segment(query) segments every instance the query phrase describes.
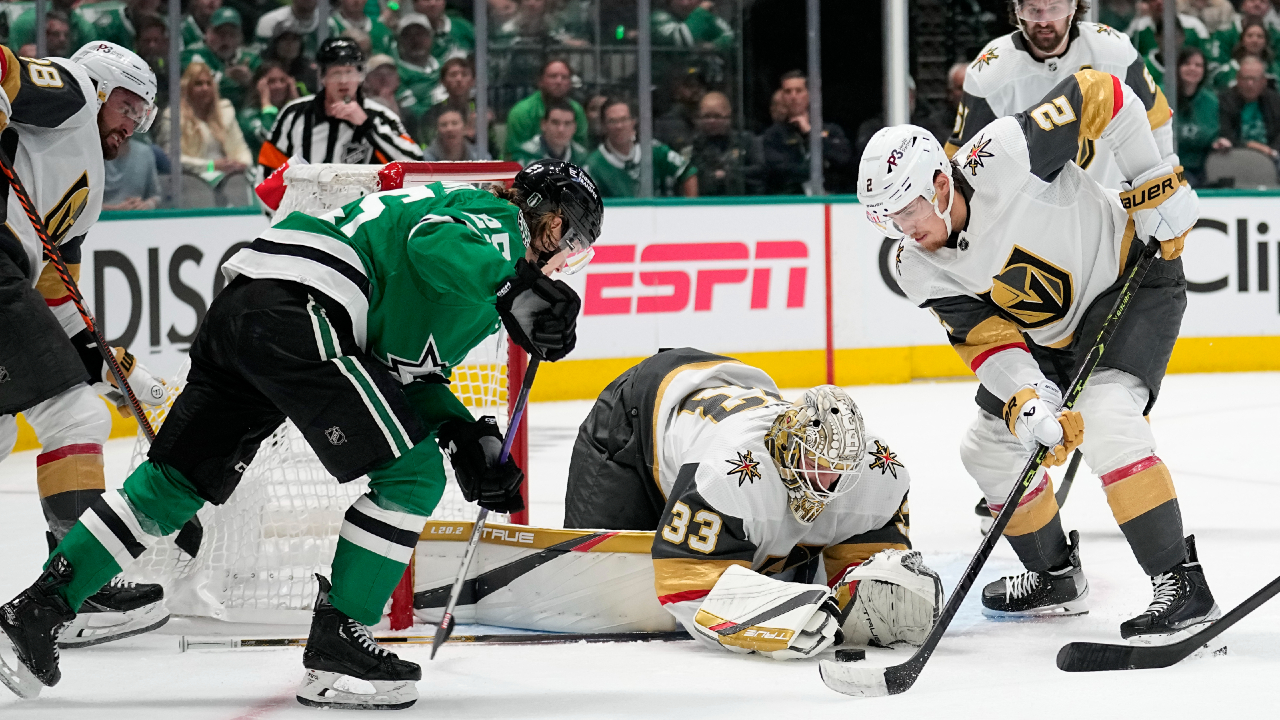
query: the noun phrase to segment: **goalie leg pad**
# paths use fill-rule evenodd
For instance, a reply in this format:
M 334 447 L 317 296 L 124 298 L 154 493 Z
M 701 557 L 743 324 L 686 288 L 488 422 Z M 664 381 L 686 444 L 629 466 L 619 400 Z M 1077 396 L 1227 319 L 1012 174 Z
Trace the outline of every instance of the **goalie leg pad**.
M 727 568 L 695 614 L 693 626 L 697 632 L 736 652 L 755 652 L 776 659 L 810 657 L 833 645 L 839 631 L 838 608 L 826 586 L 778 581 L 737 565 Z
M 860 565 L 849 570 L 836 585 L 835 592 L 837 596 L 847 593 L 850 600 L 846 606 L 842 628 L 846 643 L 886 647 L 900 641 L 917 646 L 924 641 L 936 621 L 943 602 L 943 588 L 938 574 L 924 565 L 920 552 L 889 549 L 877 553 Z

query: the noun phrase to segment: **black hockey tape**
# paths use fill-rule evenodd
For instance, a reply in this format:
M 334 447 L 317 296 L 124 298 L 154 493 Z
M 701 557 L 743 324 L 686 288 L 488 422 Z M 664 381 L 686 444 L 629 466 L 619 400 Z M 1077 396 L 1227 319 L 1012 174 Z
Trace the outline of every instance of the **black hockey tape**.
M 838 662 L 855 662 L 864 660 L 866 657 L 866 651 L 862 649 L 837 649 L 835 652 L 835 660 Z

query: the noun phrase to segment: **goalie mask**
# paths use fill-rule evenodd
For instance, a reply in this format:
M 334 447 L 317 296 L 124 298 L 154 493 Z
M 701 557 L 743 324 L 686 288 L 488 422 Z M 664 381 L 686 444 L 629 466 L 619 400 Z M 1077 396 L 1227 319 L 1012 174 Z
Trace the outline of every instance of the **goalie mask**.
M 787 490 L 789 506 L 796 519 L 805 524 L 811 524 L 834 498 L 851 490 L 857 483 L 862 473 L 865 439 L 863 420 L 855 403 L 841 388 L 829 384 L 812 388 L 775 419 L 765 436 L 764 442 Z

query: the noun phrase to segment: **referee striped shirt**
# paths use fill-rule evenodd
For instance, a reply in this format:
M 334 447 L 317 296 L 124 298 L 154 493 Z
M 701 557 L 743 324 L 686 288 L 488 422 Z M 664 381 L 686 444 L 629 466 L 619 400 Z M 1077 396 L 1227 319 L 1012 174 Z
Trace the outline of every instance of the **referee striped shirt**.
M 297 154 L 311 163 L 380 164 L 396 161 L 417 161 L 423 159 L 421 148 L 409 137 L 399 117 L 385 106 L 364 96 L 363 91 L 357 91 L 357 98 L 367 115 L 366 121 L 358 127 L 345 120 L 326 115 L 323 87 L 318 94 L 300 98 L 289 103 L 281 110 L 272 128 L 269 141 L 263 143 L 258 159 L 266 176 Z

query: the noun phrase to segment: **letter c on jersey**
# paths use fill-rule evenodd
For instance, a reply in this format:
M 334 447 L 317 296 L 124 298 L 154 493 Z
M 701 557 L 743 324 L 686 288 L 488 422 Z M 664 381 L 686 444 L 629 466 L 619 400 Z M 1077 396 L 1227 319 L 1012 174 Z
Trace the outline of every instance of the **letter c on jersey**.
M 754 243 L 754 248 L 747 242 L 656 243 L 647 245 L 598 245 L 585 280 L 584 315 L 618 315 L 684 312 L 689 309 L 689 300 L 693 298 L 693 312 L 705 312 L 714 310 L 717 286 L 741 285 L 750 279 L 749 306 L 751 310 L 767 310 L 771 306 L 773 270 L 786 271 L 785 308 L 804 308 L 810 252 L 807 244 L 800 240 L 762 240 Z M 637 272 L 641 288 L 636 287 Z

